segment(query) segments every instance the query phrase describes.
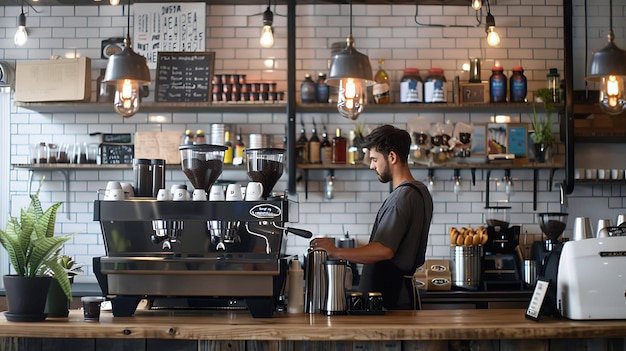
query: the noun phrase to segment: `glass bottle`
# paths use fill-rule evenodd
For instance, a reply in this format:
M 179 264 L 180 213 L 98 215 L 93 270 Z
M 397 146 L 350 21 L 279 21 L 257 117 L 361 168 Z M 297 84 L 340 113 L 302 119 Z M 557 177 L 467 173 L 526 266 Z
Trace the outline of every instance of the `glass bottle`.
M 510 102 L 526 102 L 527 88 L 527 79 L 524 75 L 523 67 L 519 66 L 516 66 L 511 69 L 513 73 L 510 79 Z
M 373 87 L 373 95 L 375 103 L 380 104 L 390 104 L 390 92 L 389 77 L 387 73 L 383 68 L 384 63 L 384 59 L 379 59 L 379 68 L 377 72 L 374 77 L 375 83 Z
M 196 133 L 193 144 L 206 144 L 206 138 L 203 130 L 199 129 L 196 132 Z
M 423 82 L 419 74 L 419 70 L 416 68 L 405 68 L 403 76 L 400 83 L 400 103 L 419 103 L 423 102 Z
M 322 163 L 327 164 L 331 164 L 332 162 L 332 146 L 328 138 L 328 135 L 326 130 L 326 126 L 324 125 L 323 127 L 322 140 L 320 144 L 320 150 Z
M 316 164 L 321 163 L 321 142 L 317 134 L 316 125 L 314 119 L 313 121 L 312 136 L 310 137 L 308 147 L 308 153 L 309 151 L 308 159 L 309 163 Z
M 316 101 L 319 103 L 328 103 L 329 101 L 329 87 L 326 82 L 326 74 L 321 72 L 318 74 L 318 78 L 316 86 Z
M 243 161 L 245 153 L 245 145 L 242 139 L 242 135 L 241 128 L 236 136 L 235 150 L 233 160 L 233 164 L 235 165 L 239 165 L 243 164 Z
M 301 101 L 304 103 L 312 103 L 316 102 L 316 84 L 312 79 L 310 74 L 306 74 L 304 80 L 301 84 L 300 89 L 301 87 Z
M 300 135 L 296 142 L 296 152 L 297 150 L 296 158 L 296 162 L 300 164 L 308 163 L 308 141 L 305 130 L 304 122 L 301 119 L 301 124 Z
M 428 75 L 425 83 L 424 84 L 424 102 L 429 103 L 444 103 L 447 101 L 446 92 L 446 80 L 442 69 L 433 67 L 428 70 Z
M 341 129 L 337 127 L 336 131 L 336 135 L 333 139 L 332 146 L 332 163 L 337 164 L 346 164 L 347 160 L 347 139 L 342 136 Z
M 229 131 L 225 131 L 225 145 L 227 148 L 224 153 L 224 164 L 232 164 L 233 162 L 233 158 L 234 154 L 233 145 L 230 139 L 230 133 Z
M 495 65 L 492 69 L 492 74 L 489 80 L 490 94 L 490 102 L 495 103 L 506 102 L 507 90 L 507 79 L 503 72 L 503 67 Z
M 559 103 L 560 101 L 560 75 L 558 72 L 557 68 L 550 68 L 549 72 L 547 75 L 547 88 L 552 92 L 553 100 L 554 103 Z
M 182 144 L 185 145 L 193 144 L 194 142 L 194 135 L 192 130 L 188 129 L 187 129 L 184 134 L 182 140 Z

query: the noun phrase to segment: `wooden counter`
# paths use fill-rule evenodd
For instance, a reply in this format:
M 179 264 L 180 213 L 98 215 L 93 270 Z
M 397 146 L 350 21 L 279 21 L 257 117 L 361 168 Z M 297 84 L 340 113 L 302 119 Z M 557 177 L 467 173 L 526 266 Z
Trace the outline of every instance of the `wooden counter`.
M 359 340 L 364 341 L 387 340 L 477 340 L 502 339 L 621 338 L 626 337 L 626 320 L 606 321 L 575 321 L 563 319 L 543 318 L 538 323 L 524 318 L 524 310 L 498 310 L 389 311 L 383 316 L 331 316 L 302 314 L 294 315 L 281 315 L 266 319 L 252 319 L 247 312 L 205 311 L 138 311 L 134 317 L 113 317 L 110 312 L 103 311 L 99 322 L 84 322 L 81 310 L 72 310 L 69 318 L 49 319 L 38 323 L 17 323 L 5 321 L 4 315 L 0 316 L 0 337 L 49 338 L 139 339 L 218 340 L 265 340 L 318 341 Z

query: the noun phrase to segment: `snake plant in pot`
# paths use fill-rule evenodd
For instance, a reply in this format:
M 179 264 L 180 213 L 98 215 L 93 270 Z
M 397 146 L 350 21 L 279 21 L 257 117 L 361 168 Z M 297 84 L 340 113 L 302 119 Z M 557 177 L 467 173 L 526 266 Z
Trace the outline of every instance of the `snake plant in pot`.
M 552 121 L 551 117 L 553 109 L 553 98 L 552 91 L 546 88 L 538 90 L 536 95 L 543 103 L 545 114 L 546 115 L 545 119 L 541 118 L 533 106 L 533 115 L 531 120 L 533 129 L 531 136 L 534 144 L 534 148 L 535 158 L 537 162 L 546 162 L 550 161 L 552 149 L 552 145 L 555 140 L 552 130 Z
M 45 320 L 46 316 L 44 312 L 48 290 L 53 276 L 45 272 L 53 272 L 56 279 L 67 297 L 71 299 L 71 290 L 68 275 L 58 260 L 57 253 L 62 246 L 72 236 L 54 236 L 54 232 L 57 212 L 62 203 L 55 203 L 44 211 L 39 198 L 39 194 L 43 182 L 43 178 L 37 192 L 30 195 L 30 203 L 27 209 L 21 209 L 19 217 L 9 216 L 6 230 L 0 230 L 0 243 L 7 252 L 14 272 L 3 277 L 7 300 L 8 310 L 5 314 L 6 320 L 28 322 Z

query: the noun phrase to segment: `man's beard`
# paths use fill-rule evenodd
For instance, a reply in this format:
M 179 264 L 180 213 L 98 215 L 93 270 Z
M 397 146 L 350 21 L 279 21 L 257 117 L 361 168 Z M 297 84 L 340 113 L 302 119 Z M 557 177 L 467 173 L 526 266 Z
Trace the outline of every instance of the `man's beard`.
M 390 174 L 388 165 L 388 163 L 382 173 L 377 173 L 377 176 L 380 182 L 383 183 L 387 183 L 391 181 L 392 179 L 391 174 Z

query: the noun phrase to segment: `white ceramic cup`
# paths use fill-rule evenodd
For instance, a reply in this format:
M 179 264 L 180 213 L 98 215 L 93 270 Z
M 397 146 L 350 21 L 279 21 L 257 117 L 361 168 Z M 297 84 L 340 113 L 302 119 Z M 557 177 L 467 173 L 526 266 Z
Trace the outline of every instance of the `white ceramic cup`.
M 577 179 L 585 179 L 585 173 L 586 173 L 584 168 L 575 168 L 574 173 L 574 178 Z
M 206 191 L 203 189 L 194 189 L 192 196 L 192 200 L 195 201 L 206 201 L 207 199 Z
M 592 180 L 597 179 L 598 173 L 597 169 L 586 169 L 585 178 L 588 179 Z
M 122 184 L 118 181 L 108 181 L 107 184 L 106 189 L 123 189 L 122 186 Z
M 166 189 L 159 189 L 158 193 L 157 194 L 157 201 L 167 201 L 171 200 L 171 194 L 170 190 Z
M 125 197 L 124 192 L 121 188 L 119 189 L 106 189 L 105 192 L 104 200 L 107 201 L 123 201 Z
M 623 169 L 612 169 L 611 172 L 611 179 L 616 180 L 623 180 L 625 175 L 625 173 Z
M 187 190 L 182 188 L 176 188 L 172 194 L 172 200 L 175 201 L 184 201 L 188 200 L 189 195 Z
M 246 187 L 245 198 L 246 201 L 257 201 L 262 199 L 263 190 L 263 186 L 262 183 L 258 182 L 249 182 Z
M 134 197 L 134 189 L 132 184 L 130 183 L 125 182 L 120 184 L 125 194 L 126 199 L 127 198 Z
M 221 185 L 214 185 L 210 188 L 209 193 L 209 201 L 223 201 L 225 200 L 225 196 L 223 188 Z
M 243 198 L 241 192 L 241 186 L 238 184 L 229 184 L 227 188 L 226 195 L 225 197 L 226 201 L 239 201 L 243 200 Z

